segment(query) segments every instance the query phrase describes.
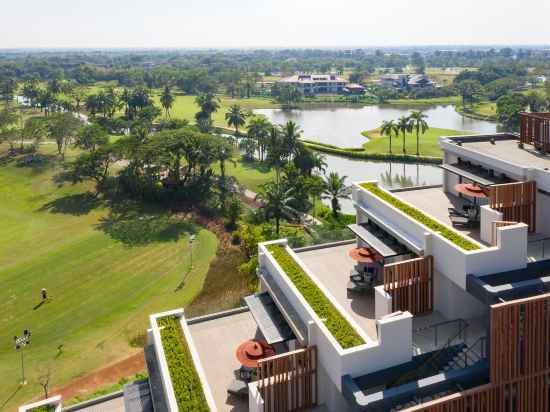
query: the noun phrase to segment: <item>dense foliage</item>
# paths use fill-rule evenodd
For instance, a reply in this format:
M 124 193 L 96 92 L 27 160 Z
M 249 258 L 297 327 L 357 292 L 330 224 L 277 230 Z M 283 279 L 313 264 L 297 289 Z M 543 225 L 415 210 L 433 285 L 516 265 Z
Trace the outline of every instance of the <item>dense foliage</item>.
M 371 183 L 366 183 L 361 185 L 365 189 L 398 209 L 404 213 L 430 229 L 438 233 L 451 242 L 463 249 L 468 251 L 480 249 L 478 245 L 449 228 L 429 217 L 414 207 L 410 206 L 388 193 L 379 188 L 375 185 Z
M 30 412 L 54 412 L 56 408 L 55 406 L 51 404 L 46 404 L 48 405 L 44 405 L 33 408 L 27 411 Z
M 323 320 L 325 325 L 344 350 L 353 347 L 364 344 L 365 342 L 319 288 L 305 272 L 300 267 L 288 252 L 282 247 L 278 245 L 272 245 L 267 248 L 277 262 L 285 272 L 294 285 L 302 295 L 319 318 Z
M 173 316 L 168 316 L 158 320 L 163 347 L 179 410 L 182 411 L 209 411 L 210 409 L 207 403 L 199 376 L 195 368 L 191 354 L 185 340 L 178 318 Z

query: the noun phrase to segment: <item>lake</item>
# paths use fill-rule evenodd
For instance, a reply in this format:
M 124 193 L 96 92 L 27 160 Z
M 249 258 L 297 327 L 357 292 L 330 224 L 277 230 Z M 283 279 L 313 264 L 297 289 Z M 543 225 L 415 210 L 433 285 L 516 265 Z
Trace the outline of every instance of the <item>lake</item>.
M 310 140 L 345 147 L 359 147 L 369 140 L 361 135 L 362 131 L 376 129 L 383 121 L 392 120 L 409 114 L 413 110 L 421 110 L 428 116 L 427 121 L 430 127 L 467 131 L 478 133 L 495 133 L 497 129 L 496 123 L 468 118 L 457 113 L 453 105 L 440 106 L 383 106 L 345 107 L 293 110 L 271 109 L 258 109 L 253 112 L 265 116 L 272 122 L 278 124 L 285 124 L 289 119 L 299 124 L 303 131 L 303 138 Z
M 369 180 L 378 180 L 382 186 L 390 189 L 415 186 L 432 185 L 442 184 L 442 171 L 438 166 L 397 162 L 383 162 L 351 159 L 329 155 L 325 155 L 327 166 L 326 173 L 335 172 L 342 176 L 347 176 L 346 184 L 350 185 L 354 182 Z M 355 210 L 351 200 L 342 200 L 341 203 L 343 213 L 355 214 Z M 324 201 L 325 204 L 329 205 L 330 201 Z

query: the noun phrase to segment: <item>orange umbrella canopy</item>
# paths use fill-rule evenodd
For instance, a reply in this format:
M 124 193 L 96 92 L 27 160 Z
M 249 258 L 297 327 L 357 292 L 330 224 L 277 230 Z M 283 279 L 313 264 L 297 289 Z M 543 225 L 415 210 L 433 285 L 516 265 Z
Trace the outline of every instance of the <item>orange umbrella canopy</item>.
M 264 342 L 253 340 L 248 341 L 244 342 L 237 348 L 236 352 L 236 356 L 239 361 L 242 365 L 250 368 L 254 368 L 258 366 L 258 361 L 275 355 L 275 351 L 273 347 Z
M 349 255 L 352 259 L 360 263 L 373 263 L 379 261 L 384 258 L 371 248 L 363 247 L 365 248 L 357 248 L 350 250 Z
M 461 183 L 463 184 L 458 184 L 455 186 L 455 190 L 459 193 L 461 193 L 470 197 L 479 198 L 486 198 L 487 196 L 486 192 L 485 191 L 481 186 L 475 184 L 467 183 Z

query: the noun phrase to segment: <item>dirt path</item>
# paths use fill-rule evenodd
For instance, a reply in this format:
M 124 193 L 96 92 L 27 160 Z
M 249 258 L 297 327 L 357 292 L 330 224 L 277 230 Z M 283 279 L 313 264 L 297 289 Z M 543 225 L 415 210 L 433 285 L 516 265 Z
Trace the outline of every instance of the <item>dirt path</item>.
M 143 350 L 134 355 L 104 368 L 98 370 L 88 375 L 74 380 L 69 384 L 62 388 L 55 389 L 51 391 L 51 396 L 60 394 L 64 400 L 68 400 L 80 395 L 89 393 L 101 388 L 118 382 L 121 378 L 131 376 L 144 371 L 146 369 Z

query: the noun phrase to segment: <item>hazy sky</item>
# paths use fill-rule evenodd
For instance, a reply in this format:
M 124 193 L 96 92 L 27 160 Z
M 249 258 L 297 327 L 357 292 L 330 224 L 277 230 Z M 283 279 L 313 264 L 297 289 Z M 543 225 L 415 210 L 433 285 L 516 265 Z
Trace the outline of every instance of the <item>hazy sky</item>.
M 0 17 L 0 48 L 17 47 L 234 47 L 369 46 L 433 44 L 536 44 L 550 43 L 550 0 L 386 0 L 185 0 L 1 0 Z

